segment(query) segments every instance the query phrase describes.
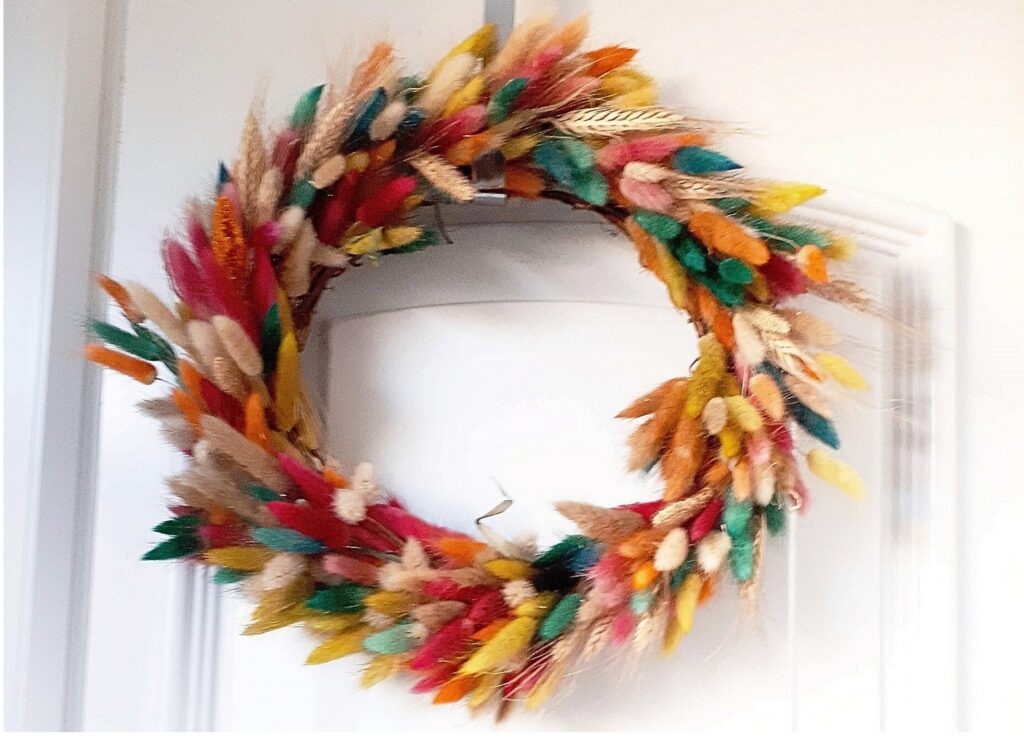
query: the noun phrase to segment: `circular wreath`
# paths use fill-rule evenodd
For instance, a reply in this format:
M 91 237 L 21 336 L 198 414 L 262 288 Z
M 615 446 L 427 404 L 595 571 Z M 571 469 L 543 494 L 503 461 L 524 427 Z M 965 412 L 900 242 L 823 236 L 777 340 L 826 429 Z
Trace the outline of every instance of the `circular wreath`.
M 254 110 L 247 116 L 235 165 L 221 169 L 214 198 L 191 206 L 182 235 L 163 242 L 166 271 L 178 301 L 172 309 L 145 287 L 98 278 L 128 320 L 126 329 L 94 320 L 91 329 L 103 341 L 86 347 L 88 359 L 150 384 L 163 366 L 172 385 L 170 394 L 141 404 L 188 459 L 186 470 L 169 479 L 173 516 L 153 529 L 168 537 L 143 556 L 151 560 L 182 559 L 215 567 L 215 582 L 236 585 L 257 601 L 249 635 L 299 623 L 322 640 L 306 660 L 314 665 L 358 652 L 368 655 L 362 684 L 405 673 L 438 704 L 465 699 L 473 709 L 496 702 L 499 717 L 517 700 L 533 708 L 548 698 L 569 666 L 613 644 L 672 649 L 690 629 L 698 605 L 728 571 L 747 597 L 756 597 L 765 538 L 784 530 L 786 509 L 800 509 L 807 497 L 797 464 L 793 433 L 798 428 L 828 447 L 839 447 L 825 390 L 830 383 L 861 389 L 865 381 L 831 348 L 838 332 L 812 313 L 782 306 L 804 292 L 863 311 L 869 300 L 855 284 L 830 277 L 830 261 L 849 258 L 854 248 L 847 238 L 776 217 L 823 191 L 814 186 L 747 179 L 738 164 L 709 147 L 716 127 L 655 105 L 655 82 L 631 64 L 636 50 L 615 46 L 580 53 L 585 20 L 556 28 L 546 19 L 521 24 L 499 50 L 489 24 L 459 43 L 425 77 L 401 76 L 391 45 L 380 43 L 354 71 L 347 87 L 317 86 L 300 97 L 287 125 L 265 138 Z M 411 221 L 411 214 L 424 203 L 471 201 L 484 188 L 474 176 L 485 168 L 505 175 L 489 192 L 530 199 L 552 199 L 599 214 L 631 238 L 642 265 L 664 283 L 674 306 L 688 316 L 698 334 L 699 356 L 689 376 L 669 379 L 618 414 L 642 421 L 629 438 L 629 469 L 658 472 L 664 483 L 662 499 L 604 508 L 579 501 L 556 506 L 580 530 L 541 553 L 481 525 L 479 538 L 431 524 L 381 489 L 367 463 L 343 472 L 321 447 L 316 413 L 303 390 L 299 357 L 320 296 L 331 280 L 353 267 L 436 245 L 439 235 Z M 858 498 L 865 492 L 855 472 L 820 447 L 805 454 L 807 468 Z

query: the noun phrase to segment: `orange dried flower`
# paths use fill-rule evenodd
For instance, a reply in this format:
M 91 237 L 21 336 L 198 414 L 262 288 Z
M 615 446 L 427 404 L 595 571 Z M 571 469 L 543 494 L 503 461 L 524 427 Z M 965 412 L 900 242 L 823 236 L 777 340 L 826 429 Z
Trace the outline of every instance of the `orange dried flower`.
M 85 347 L 84 355 L 87 360 L 118 372 L 147 385 L 152 383 L 156 377 L 156 367 L 150 363 L 129 355 L 108 348 L 98 344 L 90 344 Z
M 690 219 L 688 225 L 691 232 L 709 249 L 737 258 L 748 264 L 755 266 L 765 264 L 769 258 L 769 251 L 765 243 L 738 224 L 717 211 L 708 210 L 695 213 Z
M 527 199 L 534 200 L 539 198 L 544 188 L 544 180 L 534 169 L 517 165 L 507 165 L 505 172 L 505 178 L 504 189 L 510 193 Z
M 248 269 L 248 257 L 247 248 L 241 225 L 233 203 L 229 198 L 222 196 L 217 199 L 213 212 L 211 244 L 216 260 L 232 283 L 236 283 L 245 279 Z
M 601 76 L 629 62 L 637 53 L 636 49 L 614 45 L 588 52 L 582 55 L 590 62 L 584 73 L 593 76 Z
M 97 283 L 118 305 L 125 317 L 132 323 L 138 323 L 142 321 L 143 317 L 139 312 L 132 302 L 126 289 L 117 281 L 105 275 L 97 274 L 93 276 Z

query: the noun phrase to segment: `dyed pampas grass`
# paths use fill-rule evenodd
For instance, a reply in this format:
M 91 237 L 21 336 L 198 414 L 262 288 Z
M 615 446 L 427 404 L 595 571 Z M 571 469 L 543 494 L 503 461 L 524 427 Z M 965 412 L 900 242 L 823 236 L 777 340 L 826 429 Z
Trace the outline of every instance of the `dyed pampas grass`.
M 145 560 L 181 559 L 215 568 L 214 581 L 235 588 L 257 602 L 248 635 L 299 624 L 318 640 L 306 661 L 314 666 L 355 654 L 365 655 L 360 682 L 366 688 L 399 673 L 438 704 L 465 701 L 473 711 L 491 705 L 500 719 L 514 707 L 540 708 L 586 660 L 611 647 L 672 652 L 692 629 L 700 606 L 723 582 L 734 581 L 751 609 L 759 589 L 768 536 L 783 532 L 787 508 L 801 507 L 807 496 L 796 455 L 805 438 L 838 449 L 831 390 L 864 390 L 867 381 L 840 355 L 842 335 L 826 321 L 787 302 L 807 292 L 863 313 L 875 310 L 865 291 L 839 275 L 854 246 L 842 236 L 779 217 L 822 192 L 815 186 L 750 179 L 741 164 L 711 147 L 722 129 L 658 105 L 656 82 L 635 65 L 636 50 L 615 45 L 582 52 L 588 27 L 585 17 L 559 27 L 546 16 L 523 23 L 499 49 L 494 26 L 486 25 L 457 44 L 424 76 L 403 76 L 390 44 L 376 44 L 344 84 L 316 85 L 298 98 L 289 118 L 266 130 L 254 105 L 246 117 L 234 165 L 220 168 L 211 199 L 190 205 L 181 234 L 163 240 L 164 265 L 177 302 L 168 305 L 144 286 L 98 277 L 124 319 L 90 321 L 86 358 L 146 384 L 167 381 L 168 392 L 141 404 L 169 442 L 185 454 L 185 469 L 167 480 L 174 501 Z M 480 520 L 476 537 L 430 523 L 386 492 L 366 463 L 347 469 L 324 453 L 320 418 L 303 386 L 301 357 L 319 300 L 337 274 L 433 247 L 442 238 L 416 210 L 436 202 L 470 203 L 484 158 L 491 165 L 505 159 L 503 193 L 511 197 L 552 199 L 599 214 L 628 237 L 642 267 L 663 284 L 672 306 L 692 322 L 699 337 L 697 362 L 630 403 L 618 417 L 635 423 L 622 463 L 661 482 L 659 499 L 606 508 L 575 500 L 556 504 L 574 531 L 541 552 L 531 540 L 509 539 Z M 857 500 L 868 492 L 851 467 L 816 445 L 805 456 L 807 470 Z

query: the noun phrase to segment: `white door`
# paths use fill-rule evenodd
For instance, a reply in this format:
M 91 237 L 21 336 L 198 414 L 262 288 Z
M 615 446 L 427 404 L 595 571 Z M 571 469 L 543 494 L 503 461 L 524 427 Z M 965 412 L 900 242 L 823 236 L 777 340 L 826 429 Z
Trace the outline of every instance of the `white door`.
M 571 497 L 613 503 L 644 499 L 652 490 L 621 470 L 626 425 L 611 418 L 620 407 L 661 380 L 685 373 L 693 357 L 693 336 L 623 241 L 595 224 L 501 225 L 511 219 L 558 218 L 550 210 L 486 208 L 451 229 L 456 243 L 345 274 L 327 303 L 318 328 L 321 388 L 331 447 L 346 464 L 371 459 L 388 487 L 415 509 L 465 530 L 506 491 L 516 503 L 492 524 L 508 534 L 535 531 L 545 544 L 570 529 L 550 511 L 552 501 Z M 921 712 L 926 698 L 935 723 L 948 726 L 955 710 L 952 614 L 923 615 L 932 604 L 950 603 L 952 440 L 941 435 L 951 411 L 937 400 L 952 381 L 950 316 L 949 237 L 944 219 L 840 193 L 805 215 L 861 233 L 864 252 L 852 269 L 879 296 L 885 314 L 911 331 L 861 316 L 835 316 L 849 336 L 849 355 L 865 369 L 873 390 L 847 404 L 840 418 L 845 458 L 863 471 L 873 495 L 860 506 L 827 489 L 815 489 L 811 515 L 792 522 L 789 538 L 772 543 L 758 613 L 746 618 L 727 587 L 700 613 L 697 628 L 672 659 L 609 659 L 574 677 L 571 689 L 541 715 L 514 715 L 505 726 L 523 728 L 807 727 L 896 725 Z M 166 503 L 161 481 L 180 462 L 160 445 L 154 426 L 130 407 L 151 393 L 107 374 L 103 379 L 95 501 L 77 716 L 85 729 L 196 728 L 486 728 L 457 707 L 434 707 L 396 682 L 358 693 L 354 659 L 311 669 L 301 665 L 311 644 L 297 631 L 241 638 L 247 605 L 217 595 L 198 572 L 138 560 Z M 208 188 L 220 158 L 229 159 L 251 94 L 265 87 L 267 111 L 286 111 L 295 94 L 318 82 L 337 57 L 351 62 L 376 36 L 390 36 L 411 68 L 423 68 L 481 22 L 483 2 L 300 3 L 218 2 L 114 4 L 112 54 L 123 73 L 123 90 L 115 85 L 118 145 L 112 155 L 109 273 L 162 285 L 157 245 L 185 197 Z M 686 102 L 671 87 L 692 72 L 661 69 L 670 103 Z M 926 263 L 917 256 L 926 248 L 940 255 Z
M 626 425 L 612 417 L 629 399 L 688 368 L 695 355 L 694 337 L 684 318 L 669 307 L 659 283 L 639 270 L 630 244 L 601 225 L 576 223 L 469 224 L 451 228 L 454 244 L 344 275 L 321 310 L 317 370 L 331 451 L 346 465 L 373 459 L 384 484 L 417 511 L 444 525 L 466 530 L 506 492 L 516 503 L 493 523 L 505 536 L 537 533 L 543 546 L 572 531 L 550 508 L 554 500 L 581 497 L 600 504 L 631 502 L 656 496 L 653 486 L 623 471 Z M 792 516 L 790 537 L 772 542 L 758 612 L 745 612 L 735 592 L 725 587 L 699 615 L 697 628 L 671 658 L 619 654 L 605 657 L 568 680 L 564 695 L 538 715 L 516 713 L 504 724 L 511 728 L 574 730 L 734 727 L 870 727 L 907 721 L 909 706 L 952 687 L 948 624 L 926 627 L 913 622 L 943 590 L 914 598 L 927 567 L 902 573 L 897 568 L 905 553 L 922 556 L 943 512 L 924 513 L 926 533 L 914 533 L 910 506 L 942 500 L 910 452 L 928 418 L 912 405 L 914 343 L 873 318 L 835 315 L 848 334 L 846 350 L 866 369 L 873 391 L 848 402 L 838 420 L 844 430 L 844 456 L 864 471 L 873 496 L 859 505 L 823 486 L 815 491 L 808 517 Z M 311 643 L 303 634 L 278 632 L 261 639 L 238 637 L 251 606 L 236 599 L 225 604 L 216 659 L 216 726 L 229 729 L 286 728 L 298 721 L 305 728 L 482 728 L 461 706 L 436 707 L 398 681 L 360 692 L 358 659 L 309 669 L 298 664 Z M 882 224 L 823 211 L 806 215 L 859 230 L 865 255 L 852 267 L 895 319 L 914 308 L 901 283 L 911 243 L 928 241 L 928 234 L 900 232 L 911 224 Z M 548 208 L 480 207 L 467 220 L 501 221 L 559 217 Z M 935 638 L 943 639 L 945 654 L 929 654 Z M 926 655 L 927 668 L 900 672 Z

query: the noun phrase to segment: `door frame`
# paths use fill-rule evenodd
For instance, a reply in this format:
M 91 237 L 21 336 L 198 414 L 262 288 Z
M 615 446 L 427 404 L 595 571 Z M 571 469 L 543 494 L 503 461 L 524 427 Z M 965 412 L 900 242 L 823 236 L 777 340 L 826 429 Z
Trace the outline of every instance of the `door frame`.
M 45 70 L 45 77 L 58 87 L 60 119 L 51 129 L 48 160 L 38 165 L 47 168 L 46 219 L 40 240 L 43 257 L 42 284 L 24 287 L 38 291 L 43 314 L 35 350 L 41 379 L 33 394 L 29 417 L 16 419 L 17 432 L 30 434 L 30 456 L 18 462 L 28 466 L 29 488 L 7 493 L 25 496 L 24 542 L 14 559 L 22 564 L 22 581 L 16 602 L 5 604 L 6 613 L 19 625 L 18 639 L 5 639 L 5 655 L 12 663 L 4 671 L 15 678 L 5 689 L 5 728 L 25 730 L 74 730 L 80 723 L 91 560 L 92 514 L 100 384 L 98 371 L 79 359 L 82 316 L 102 314 L 105 304 L 89 273 L 105 271 L 111 220 L 120 110 L 126 0 L 51 0 L 37 11 L 53 34 L 57 66 Z

